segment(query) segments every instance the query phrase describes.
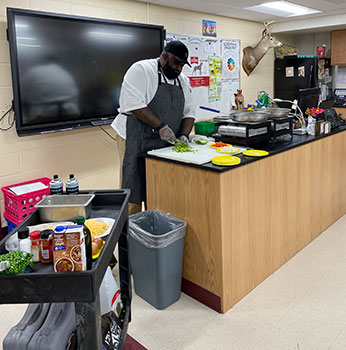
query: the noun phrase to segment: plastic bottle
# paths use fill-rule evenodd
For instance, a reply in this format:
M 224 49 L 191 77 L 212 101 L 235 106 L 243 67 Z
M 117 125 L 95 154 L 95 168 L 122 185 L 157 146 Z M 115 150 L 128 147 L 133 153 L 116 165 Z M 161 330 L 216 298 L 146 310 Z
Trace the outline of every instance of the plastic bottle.
M 92 240 L 91 233 L 87 226 L 85 224 L 85 220 L 84 216 L 77 216 L 76 219 L 76 223 L 79 225 L 83 225 L 84 227 L 84 231 L 85 247 L 87 263 L 87 270 L 90 270 L 92 267 Z
M 63 194 L 63 183 L 57 174 L 53 175 L 53 178 L 50 183 L 50 194 L 55 195 L 59 195 Z
M 66 182 L 66 194 L 78 194 L 79 190 L 79 185 L 78 181 L 74 175 L 75 174 L 70 174 L 68 179 Z
M 29 229 L 27 228 L 23 228 L 25 229 L 20 229 L 18 232 L 19 246 L 19 250 L 22 251 L 29 253 L 31 253 L 31 242 L 29 236 Z
M 33 262 L 39 262 L 40 260 L 40 231 L 33 231 L 30 233 L 31 247 L 31 252 L 33 256 L 32 258 Z

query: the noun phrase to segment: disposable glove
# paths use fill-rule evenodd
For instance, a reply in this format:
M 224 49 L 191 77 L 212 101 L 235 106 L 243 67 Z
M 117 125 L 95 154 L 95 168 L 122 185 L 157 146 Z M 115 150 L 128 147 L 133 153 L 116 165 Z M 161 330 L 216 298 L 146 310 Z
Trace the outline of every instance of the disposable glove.
M 164 125 L 159 131 L 159 135 L 161 139 L 162 140 L 167 142 L 171 144 L 174 144 L 176 137 L 172 129 L 167 125 Z
M 189 140 L 187 136 L 183 135 L 182 134 L 179 138 L 179 140 L 183 142 L 188 145 L 189 145 Z

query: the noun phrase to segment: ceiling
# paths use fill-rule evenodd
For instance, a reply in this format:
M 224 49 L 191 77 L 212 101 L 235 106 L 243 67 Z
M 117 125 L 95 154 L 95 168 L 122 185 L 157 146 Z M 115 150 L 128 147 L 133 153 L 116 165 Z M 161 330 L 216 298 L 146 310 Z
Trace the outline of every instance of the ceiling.
M 286 1 L 321 11 L 320 13 L 303 16 L 285 18 L 252 11 L 243 9 L 247 7 L 261 4 L 265 2 L 275 1 L 273 0 L 181 0 L 137 0 L 143 2 L 147 2 L 159 5 L 189 10 L 201 12 L 235 18 L 244 19 L 252 21 L 263 22 L 269 20 L 275 20 L 275 25 L 272 32 L 291 33 L 297 33 L 303 31 L 307 32 L 315 31 L 324 32 L 336 29 L 342 29 L 346 28 L 346 0 L 286 0 Z

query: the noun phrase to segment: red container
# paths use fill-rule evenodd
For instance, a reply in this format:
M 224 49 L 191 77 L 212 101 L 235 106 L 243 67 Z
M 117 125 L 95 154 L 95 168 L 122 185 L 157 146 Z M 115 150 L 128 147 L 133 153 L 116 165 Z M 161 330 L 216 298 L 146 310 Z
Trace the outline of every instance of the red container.
M 11 185 L 2 187 L 2 191 L 4 195 L 5 208 L 4 217 L 12 222 L 16 225 L 20 224 L 30 213 L 36 209 L 35 206 L 42 198 L 44 196 L 49 195 L 50 191 L 49 186 L 51 179 L 47 177 Z M 40 182 L 47 186 L 47 188 L 19 195 L 14 194 L 9 188 L 11 187 L 34 183 L 36 182 Z
M 324 45 L 320 46 L 318 46 L 316 47 L 317 53 L 317 54 L 320 58 L 324 58 L 325 56 L 326 46 Z

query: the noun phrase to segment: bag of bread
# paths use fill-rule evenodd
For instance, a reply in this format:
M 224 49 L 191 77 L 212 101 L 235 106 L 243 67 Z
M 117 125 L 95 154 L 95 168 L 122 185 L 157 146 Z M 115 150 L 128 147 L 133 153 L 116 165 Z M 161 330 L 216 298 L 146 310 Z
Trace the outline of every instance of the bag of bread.
M 57 226 L 54 231 L 52 237 L 53 255 L 54 271 L 59 272 L 63 272 L 82 271 L 86 270 L 86 256 L 84 232 L 84 225 L 68 225 L 66 226 Z

